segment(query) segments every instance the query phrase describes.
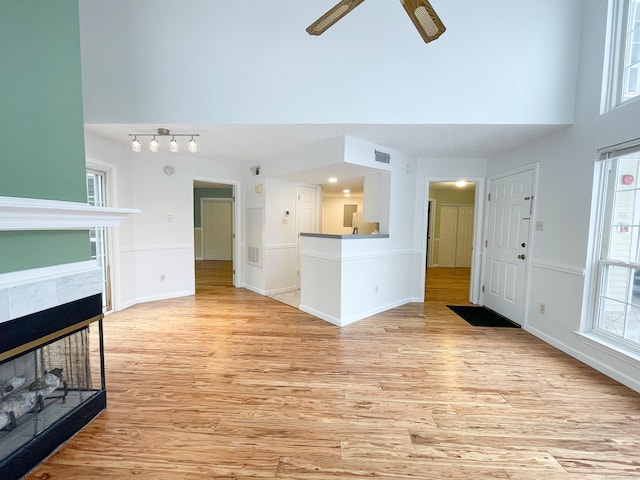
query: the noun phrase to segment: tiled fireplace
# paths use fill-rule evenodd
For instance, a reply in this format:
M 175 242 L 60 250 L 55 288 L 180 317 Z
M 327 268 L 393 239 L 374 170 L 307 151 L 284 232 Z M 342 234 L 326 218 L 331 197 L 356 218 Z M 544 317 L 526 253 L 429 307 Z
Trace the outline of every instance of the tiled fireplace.
M 53 267 L 14 274 L 0 275 L 0 478 L 7 479 L 20 478 L 79 430 L 106 407 L 106 398 L 102 341 L 102 304 L 100 290 L 101 274 L 92 261 L 61 268 Z

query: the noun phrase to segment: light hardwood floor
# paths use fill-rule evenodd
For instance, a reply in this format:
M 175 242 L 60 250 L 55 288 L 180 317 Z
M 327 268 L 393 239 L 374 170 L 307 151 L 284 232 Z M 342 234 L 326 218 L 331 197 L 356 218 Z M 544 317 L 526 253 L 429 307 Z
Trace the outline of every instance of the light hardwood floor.
M 431 269 L 427 276 L 427 302 L 406 305 L 340 329 L 272 299 L 230 286 L 230 275 L 202 264 L 196 269 L 200 278 L 196 296 L 135 306 L 105 318 L 108 409 L 29 475 L 28 479 L 326 479 L 413 479 L 432 480 L 525 479 L 616 480 L 640 478 L 640 396 L 521 330 L 472 327 L 449 311 L 446 303 L 467 303 L 468 270 Z

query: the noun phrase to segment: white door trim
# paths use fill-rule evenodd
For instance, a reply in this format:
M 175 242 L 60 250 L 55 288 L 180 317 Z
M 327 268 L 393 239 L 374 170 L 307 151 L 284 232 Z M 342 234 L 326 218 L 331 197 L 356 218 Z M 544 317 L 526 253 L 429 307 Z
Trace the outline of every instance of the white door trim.
M 189 201 L 189 218 L 191 219 L 190 232 L 190 258 L 195 260 L 194 221 L 194 196 L 195 182 L 202 182 L 227 185 L 232 187 L 233 191 L 233 228 L 235 237 L 233 240 L 233 285 L 239 288 L 242 284 L 241 244 L 242 232 L 242 223 L 240 222 L 241 216 L 242 200 L 241 182 L 233 180 L 200 176 L 190 176 Z M 195 295 L 195 262 L 191 261 L 190 264 L 189 276 L 191 280 L 191 292 Z
M 483 227 L 484 210 L 486 205 L 483 200 L 486 198 L 486 177 L 466 177 L 462 175 L 441 177 L 425 177 L 425 187 L 422 205 L 423 213 L 423 226 L 422 230 L 421 257 L 422 266 L 426 265 L 427 225 L 428 219 L 428 204 L 430 196 L 429 187 L 430 183 L 458 181 L 463 178 L 468 182 L 472 182 L 476 184 L 474 204 L 475 206 L 474 220 L 473 249 L 469 295 L 470 302 L 476 304 L 480 303 L 480 293 L 482 282 L 483 248 Z M 419 295 L 420 301 L 424 301 L 424 296 L 426 281 L 426 269 L 421 267 L 421 281 Z

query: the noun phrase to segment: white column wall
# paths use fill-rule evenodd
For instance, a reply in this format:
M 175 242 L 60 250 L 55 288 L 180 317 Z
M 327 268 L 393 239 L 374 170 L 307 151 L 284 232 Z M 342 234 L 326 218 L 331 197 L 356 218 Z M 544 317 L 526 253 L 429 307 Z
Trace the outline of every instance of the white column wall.
M 272 294 L 297 289 L 297 271 L 298 267 L 297 250 L 297 183 L 278 179 L 266 179 L 267 200 L 265 212 L 265 256 L 266 294 Z M 290 212 L 287 216 L 285 212 Z
M 243 196 L 243 206 L 240 221 L 244 228 L 242 235 L 241 253 L 243 272 L 241 282 L 244 287 L 261 294 L 264 294 L 266 290 L 266 277 L 264 265 L 264 258 L 261 266 L 247 263 L 247 241 L 246 237 L 248 228 L 247 223 L 249 220 L 247 213 L 247 209 L 252 208 L 261 208 L 263 213 L 262 218 L 259 219 L 261 225 L 255 225 L 254 228 L 261 228 L 263 232 L 263 244 L 264 242 L 264 230 L 265 226 L 264 211 L 266 203 L 266 179 L 261 175 L 251 177 L 246 181 Z M 264 257 L 264 244 L 260 246 L 261 253 Z

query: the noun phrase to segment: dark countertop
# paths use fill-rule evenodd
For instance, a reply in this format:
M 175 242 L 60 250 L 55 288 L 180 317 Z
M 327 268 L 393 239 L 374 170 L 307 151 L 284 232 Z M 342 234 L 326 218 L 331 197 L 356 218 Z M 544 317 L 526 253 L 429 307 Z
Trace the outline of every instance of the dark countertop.
M 310 233 L 300 233 L 300 236 L 311 237 L 323 238 L 340 239 L 362 239 L 385 238 L 389 238 L 389 234 L 352 234 L 332 234 Z

